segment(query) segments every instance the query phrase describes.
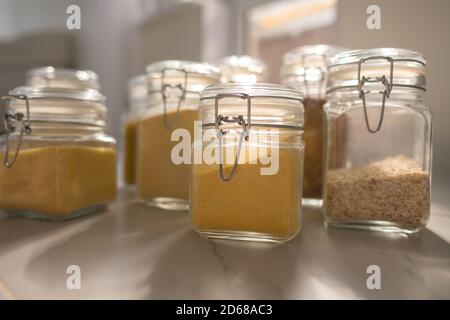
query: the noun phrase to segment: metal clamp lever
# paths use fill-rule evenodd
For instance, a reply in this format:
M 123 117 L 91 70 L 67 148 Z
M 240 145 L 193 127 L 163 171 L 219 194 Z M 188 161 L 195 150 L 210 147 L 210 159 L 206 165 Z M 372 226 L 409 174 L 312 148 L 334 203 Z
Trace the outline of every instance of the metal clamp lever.
M 181 106 L 182 102 L 184 102 L 186 94 L 187 82 L 188 75 L 187 71 L 183 69 L 173 68 L 163 68 L 161 71 L 161 91 L 163 102 L 163 115 L 164 127 L 168 130 L 172 130 L 175 126 L 178 119 Z M 167 114 L 167 100 L 166 89 L 169 88 L 177 88 L 181 90 L 181 95 L 179 98 L 175 115 L 171 123 L 169 125 Z M 184 74 L 184 79 L 183 83 L 178 83 L 177 85 L 169 84 L 165 83 L 166 71 L 176 71 L 180 72 Z
M 6 133 L 6 138 L 4 158 L 4 166 L 7 168 L 11 168 L 17 159 L 21 146 L 24 133 L 29 135 L 32 131 L 30 123 L 29 100 L 27 96 L 23 95 L 9 95 L 1 97 L 1 100 L 5 102 L 8 107 L 10 102 L 17 99 L 25 101 L 26 107 L 26 118 L 24 121 L 24 114 L 19 112 L 12 114 L 6 113 L 4 116 L 4 121 Z M 20 123 L 20 132 L 17 145 L 15 150 L 14 155 L 11 161 L 9 160 L 10 142 L 10 134 L 16 130 L 16 123 Z
M 244 138 L 247 142 L 249 138 L 249 132 L 251 125 L 251 98 L 248 94 L 234 93 L 229 94 L 220 94 L 216 95 L 215 100 L 215 127 L 218 139 L 219 145 L 219 172 L 220 176 L 223 181 L 230 181 L 233 177 L 237 168 L 241 150 Z M 240 136 L 237 153 L 235 158 L 233 167 L 228 176 L 225 176 L 223 170 L 223 152 L 222 148 L 223 142 L 223 136 L 228 132 L 219 127 L 224 123 L 236 123 L 242 126 L 243 130 Z M 247 123 L 242 115 L 236 116 L 231 118 L 227 116 L 223 116 L 219 114 L 219 100 L 224 98 L 228 98 L 231 97 L 235 97 L 247 100 Z
M 358 65 L 358 71 L 357 75 L 358 81 L 358 86 L 359 96 L 362 100 L 363 104 L 363 108 L 366 125 L 369 132 L 374 133 L 378 132 L 381 128 L 383 122 L 384 116 L 386 99 L 389 98 L 392 88 L 393 84 L 393 80 L 394 58 L 387 56 L 374 56 L 370 57 L 367 57 L 359 60 Z M 369 123 L 366 101 L 366 93 L 363 88 L 365 83 L 375 83 L 380 82 L 384 85 L 385 89 L 379 93 L 383 95 L 382 101 L 380 117 L 376 129 L 372 129 Z M 387 60 L 390 64 L 389 81 L 385 75 L 378 77 L 373 78 L 371 77 L 361 76 L 362 64 L 369 60 L 380 60 L 383 59 Z

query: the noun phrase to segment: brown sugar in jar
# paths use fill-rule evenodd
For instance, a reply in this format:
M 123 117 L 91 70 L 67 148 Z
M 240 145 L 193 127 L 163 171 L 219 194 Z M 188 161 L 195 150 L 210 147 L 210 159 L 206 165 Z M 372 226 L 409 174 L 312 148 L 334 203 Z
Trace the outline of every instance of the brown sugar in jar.
M 324 140 L 323 137 L 324 133 L 323 118 L 324 113 L 322 108 L 327 100 L 322 99 L 304 98 L 305 119 L 304 132 L 303 138 L 305 145 L 304 185 L 303 192 L 305 198 L 319 199 L 322 195 L 323 165 L 324 158 L 323 145 Z
M 328 45 L 309 45 L 296 48 L 286 53 L 283 57 L 283 63 L 281 71 L 282 83 L 296 88 L 305 94 L 304 104 L 305 114 L 304 135 L 305 147 L 303 204 L 309 206 L 319 206 L 322 204 L 323 182 L 324 154 L 324 116 L 323 107 L 326 102 L 325 96 L 326 66 L 326 59 L 331 56 L 343 50 L 343 49 Z

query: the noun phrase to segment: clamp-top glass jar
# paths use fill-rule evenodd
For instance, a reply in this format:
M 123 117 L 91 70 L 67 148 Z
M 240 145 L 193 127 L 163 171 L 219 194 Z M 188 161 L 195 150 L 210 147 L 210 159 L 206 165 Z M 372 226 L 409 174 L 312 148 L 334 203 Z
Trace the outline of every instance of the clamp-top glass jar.
M 100 86 L 97 75 L 95 72 L 88 70 L 80 70 L 64 68 L 57 68 L 51 66 L 32 68 L 27 74 L 26 79 L 26 86 L 43 87 L 64 88 L 78 90 L 82 90 L 91 89 L 100 91 Z
M 136 181 L 137 141 L 137 131 L 138 119 L 141 112 L 147 108 L 148 104 L 148 97 L 147 92 L 148 88 L 146 75 L 141 75 L 130 79 L 128 83 L 128 107 L 127 111 L 122 118 L 122 135 L 123 139 L 122 143 L 123 157 L 122 161 L 123 165 L 123 182 L 129 187 L 134 186 Z
M 380 49 L 358 50 L 340 53 L 329 60 L 327 89 L 328 101 L 325 106 L 327 129 L 326 176 L 324 212 L 327 223 L 334 226 L 354 227 L 393 232 L 416 232 L 426 225 L 430 211 L 430 174 L 432 118 L 430 110 L 423 102 L 423 95 L 425 91 L 425 59 L 418 53 L 403 49 L 381 48 Z
M 15 215 L 61 220 L 97 211 L 115 199 L 116 193 L 116 160 L 115 139 L 105 134 L 106 108 L 104 104 L 104 96 L 94 90 L 76 90 L 64 88 L 50 88 L 20 87 L 11 91 L 9 95 L 4 97 L 7 109 L 5 120 L 6 134 L 1 137 L 0 143 L 3 148 L 0 157 L 4 163 L 0 166 L 0 210 Z
M 251 83 L 264 82 L 267 78 L 267 72 L 268 68 L 265 62 L 258 58 L 246 55 L 232 55 L 221 59 L 217 64 L 220 70 L 222 75 L 221 80 L 222 83 Z
M 190 212 L 192 224 L 198 233 L 209 237 L 242 240 L 285 242 L 295 237 L 300 228 L 304 144 L 302 140 L 303 122 L 302 94 L 293 88 L 271 84 L 225 84 L 207 87 L 201 94 L 200 116 L 202 123 L 202 137 L 196 137 L 194 144 L 194 163 L 192 167 L 190 198 Z
M 169 60 L 155 63 L 150 65 L 146 68 L 148 85 L 148 106 L 139 118 L 138 129 L 138 135 L 137 186 L 139 198 L 149 205 L 170 210 L 187 210 L 189 194 L 189 174 L 190 156 L 187 162 L 183 160 L 173 159 L 172 154 L 178 153 L 172 149 L 181 143 L 187 144 L 190 152 L 191 141 L 183 141 L 194 136 L 194 123 L 198 118 L 199 95 L 201 90 L 211 84 L 218 83 L 220 79 L 219 69 L 209 64 L 185 61 Z M 179 136 L 178 133 L 188 135 L 188 137 Z
M 324 130 L 323 107 L 326 101 L 325 97 L 326 89 L 326 59 L 343 50 L 337 47 L 328 45 L 306 45 L 294 49 L 286 53 L 283 57 L 283 61 L 280 75 L 283 84 L 294 87 L 305 94 L 304 104 L 305 114 L 304 138 L 305 144 L 304 178 L 303 195 L 303 204 L 309 206 L 320 206 L 322 203 L 322 193 L 324 158 Z

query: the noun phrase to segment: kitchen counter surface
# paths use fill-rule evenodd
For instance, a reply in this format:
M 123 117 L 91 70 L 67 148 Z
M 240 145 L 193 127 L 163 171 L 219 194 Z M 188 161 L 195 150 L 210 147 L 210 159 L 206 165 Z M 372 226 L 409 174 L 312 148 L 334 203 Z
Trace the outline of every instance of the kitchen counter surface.
M 106 212 L 62 223 L 32 220 L 0 216 L 0 298 L 7 299 L 23 298 L 60 299 L 100 298 L 105 299 L 162 299 L 166 298 L 209 299 L 278 299 L 431 298 L 450 298 L 450 206 L 433 202 L 431 219 L 428 228 L 410 237 L 345 229 L 325 228 L 319 211 L 304 208 L 303 220 L 304 224 L 299 236 L 287 245 L 237 242 L 202 238 L 190 229 L 186 212 L 168 212 L 144 207 L 135 201 L 130 192 L 123 191 L 116 202 Z M 367 267 L 375 264 L 381 269 L 381 289 L 368 290 L 367 285 Z M 70 265 L 80 266 L 81 290 L 68 290 L 66 281 L 75 279 L 66 273 Z

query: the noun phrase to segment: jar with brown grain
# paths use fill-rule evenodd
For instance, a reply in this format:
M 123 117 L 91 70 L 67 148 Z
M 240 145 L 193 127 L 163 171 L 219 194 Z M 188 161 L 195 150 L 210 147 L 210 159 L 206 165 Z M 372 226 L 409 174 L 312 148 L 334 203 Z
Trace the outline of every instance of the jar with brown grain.
M 282 83 L 288 85 L 293 86 L 305 94 L 304 103 L 303 101 L 305 112 L 304 138 L 305 144 L 304 182 L 303 195 L 303 204 L 309 206 L 320 206 L 322 203 L 322 198 L 324 146 L 323 107 L 326 101 L 325 97 L 326 59 L 343 49 L 328 45 L 309 45 L 296 48 L 286 53 L 283 57 L 283 62 L 281 70 L 281 75 Z

